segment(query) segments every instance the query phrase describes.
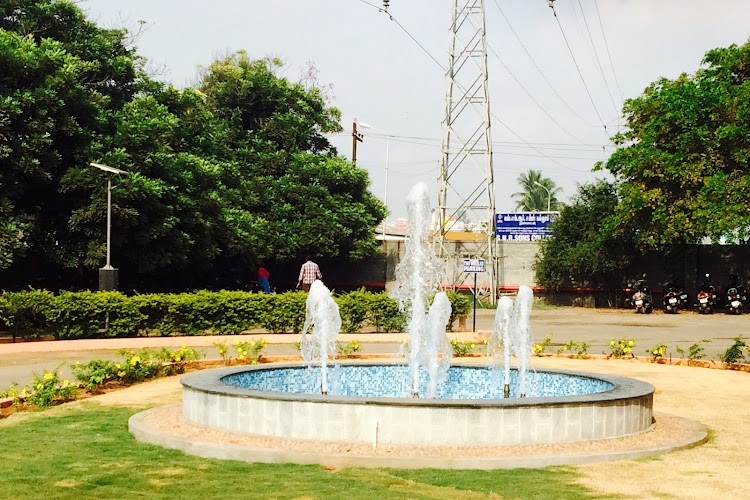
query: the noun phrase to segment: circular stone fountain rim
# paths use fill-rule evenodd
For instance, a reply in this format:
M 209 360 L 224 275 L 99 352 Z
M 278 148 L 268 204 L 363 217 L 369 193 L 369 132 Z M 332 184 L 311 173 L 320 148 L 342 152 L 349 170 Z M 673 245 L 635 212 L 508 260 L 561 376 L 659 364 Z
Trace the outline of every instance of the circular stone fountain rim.
M 653 385 L 636 379 L 577 371 L 543 369 L 536 372 L 587 378 L 607 382 L 613 385 L 611 389 L 602 392 L 573 396 L 494 399 L 448 399 L 369 397 L 293 393 L 278 391 L 263 391 L 235 386 L 222 381 L 223 377 L 243 372 L 294 368 L 299 369 L 307 368 L 303 362 L 266 365 L 244 366 L 208 370 L 189 374 L 181 379 L 182 387 L 206 393 L 212 394 L 285 401 L 346 404 L 386 405 L 452 408 L 469 408 L 555 406 L 586 402 L 605 402 L 647 396 L 656 392 Z M 363 366 L 404 365 L 403 362 L 381 362 L 339 363 L 339 366 Z M 456 367 L 481 369 L 487 366 L 458 362 L 451 365 Z

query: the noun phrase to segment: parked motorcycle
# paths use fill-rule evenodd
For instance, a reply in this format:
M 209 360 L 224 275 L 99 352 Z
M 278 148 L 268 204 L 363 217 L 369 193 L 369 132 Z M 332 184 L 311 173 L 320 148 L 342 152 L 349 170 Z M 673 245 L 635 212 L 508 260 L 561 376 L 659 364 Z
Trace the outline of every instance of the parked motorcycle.
M 664 286 L 663 304 L 664 312 L 670 314 L 677 314 L 687 299 L 687 295 L 684 291 L 680 290 L 675 281 L 668 281 Z
M 653 302 L 651 294 L 646 281 L 646 274 L 644 273 L 642 278 L 637 281 L 634 285 L 635 292 L 632 296 L 631 303 L 637 313 L 644 314 L 650 314 L 653 310 Z
M 743 306 L 744 306 L 747 300 L 747 292 L 744 286 L 739 283 L 739 277 L 735 274 L 730 275 L 730 280 L 727 286 L 726 297 L 726 302 L 728 313 L 739 315 Z
M 679 309 L 683 309 L 689 307 L 689 296 L 680 285 L 678 281 L 674 275 L 672 275 L 667 282 L 662 284 L 664 294 L 663 297 L 663 306 L 665 313 L 675 314 L 679 312 Z
M 712 314 L 716 305 L 718 299 L 715 287 L 712 285 L 710 275 L 707 273 L 703 282 L 698 287 L 697 299 L 698 303 L 698 310 L 700 314 Z

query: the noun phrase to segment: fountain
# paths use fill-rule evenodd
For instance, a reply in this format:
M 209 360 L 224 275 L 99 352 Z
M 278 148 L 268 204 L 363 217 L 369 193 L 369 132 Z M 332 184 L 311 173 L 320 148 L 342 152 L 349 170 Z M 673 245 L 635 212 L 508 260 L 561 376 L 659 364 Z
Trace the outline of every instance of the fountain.
M 651 429 L 654 386 L 633 379 L 576 372 L 537 370 L 530 379 L 527 374 L 532 345 L 529 321 L 534 293 L 527 287 L 520 287 L 515 302 L 506 297 L 500 299 L 488 348 L 490 367 L 464 362 L 451 364 L 452 349 L 445 331 L 451 308 L 446 294 L 438 291 L 441 264 L 429 246 L 427 187 L 420 183 L 409 193 L 410 236 L 407 241 L 405 258 L 396 270 L 401 284 L 395 296 L 408 313 L 409 352 L 407 365 L 400 361 L 338 363 L 336 377 L 328 377 L 328 358 L 335 353 L 335 339 L 342 322 L 329 290 L 319 281 L 312 285 L 306 304 L 306 318 L 302 343 L 303 364 L 297 363 L 235 367 L 192 373 L 183 378 L 182 420 L 194 426 L 246 434 L 280 442 L 276 460 L 297 461 L 282 451 L 291 442 L 338 443 L 345 446 L 398 447 L 493 447 L 563 443 L 624 437 Z M 306 455 L 305 463 L 322 463 L 320 457 Z M 511 367 L 512 355 L 519 361 L 516 369 Z M 435 295 L 428 309 L 430 295 Z
M 450 341 L 445 332 L 452 308 L 445 292 L 436 292 L 440 284 L 442 261 L 436 257 L 428 239 L 430 211 L 427 186 L 421 181 L 411 189 L 407 198 L 407 208 L 409 224 L 409 236 L 406 241 L 404 257 L 396 268 L 398 286 L 393 294 L 402 310 L 407 311 L 409 340 L 408 356 L 410 369 L 413 397 L 418 397 L 420 392 L 420 368 L 427 370 L 428 378 L 427 398 L 434 398 L 437 388 L 445 379 L 450 362 L 452 351 Z M 433 302 L 426 314 L 428 295 L 436 293 Z
M 328 363 L 329 355 L 335 359 L 336 349 L 336 339 L 341 328 L 342 321 L 339 312 L 338 306 L 332 297 L 329 289 L 319 280 L 315 280 L 311 285 L 306 302 L 306 316 L 302 332 L 301 351 L 304 362 L 308 367 L 312 367 L 316 362 L 319 366 L 320 384 L 320 390 L 323 395 L 328 394 Z

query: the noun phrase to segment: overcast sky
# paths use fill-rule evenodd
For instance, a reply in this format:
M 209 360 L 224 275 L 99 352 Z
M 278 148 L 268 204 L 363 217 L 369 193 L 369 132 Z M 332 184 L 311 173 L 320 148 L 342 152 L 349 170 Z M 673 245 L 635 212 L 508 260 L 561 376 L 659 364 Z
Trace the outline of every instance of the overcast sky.
M 445 90 L 444 73 L 430 55 L 446 66 L 451 2 L 447 0 L 391 0 L 390 12 L 423 49 L 392 20 L 368 4 L 381 5 L 382 0 L 156 0 L 85 0 L 80 4 L 96 22 L 108 27 L 136 26 L 139 20 L 146 21 L 148 29 L 136 43 L 141 53 L 156 67 L 163 67 L 162 78 L 182 88 L 195 82 L 196 66 L 209 64 L 216 55 L 243 48 L 253 57 L 278 56 L 286 62 L 284 75 L 296 81 L 309 61 L 318 68 L 320 82 L 333 84 L 333 105 L 341 109 L 344 133 L 331 138 L 341 154 L 351 157 L 351 124 L 354 118 L 395 136 L 390 142 L 388 203 L 392 218 L 405 216 L 405 195 L 414 182 L 426 181 L 436 205 L 439 147 Z M 590 168 L 612 151 L 608 136 L 616 131 L 622 98 L 637 97 L 649 83 L 661 77 L 673 78 L 683 72 L 694 73 L 707 49 L 746 42 L 750 33 L 750 7 L 747 0 L 555 0 L 559 20 L 583 76 L 578 73 L 547 0 L 485 0 L 492 111 L 506 126 L 493 122 L 495 182 L 497 211 L 512 211 L 516 205 L 509 196 L 518 189 L 517 176 L 530 168 L 540 169 L 564 190 L 563 199 L 575 194 L 577 184 L 596 178 Z M 365 130 L 366 137 L 358 150 L 358 164 L 369 171 L 373 193 L 383 199 L 386 140 Z M 604 74 L 600 72 L 586 29 L 587 22 Z M 589 100 L 583 81 L 589 89 L 594 105 Z

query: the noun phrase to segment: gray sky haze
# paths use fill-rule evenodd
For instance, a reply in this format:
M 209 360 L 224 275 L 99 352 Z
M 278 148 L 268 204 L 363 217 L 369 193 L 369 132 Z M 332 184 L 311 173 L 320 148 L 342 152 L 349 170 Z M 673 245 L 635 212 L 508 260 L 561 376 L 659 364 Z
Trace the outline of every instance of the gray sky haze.
M 140 53 L 165 71 L 161 78 L 182 88 L 195 82 L 197 66 L 209 64 L 217 55 L 244 48 L 251 57 L 278 56 L 286 62 L 284 76 L 297 81 L 309 61 L 319 70 L 319 81 L 333 84 L 331 104 L 341 109 L 344 132 L 330 138 L 341 154 L 351 157 L 351 123 L 355 118 L 393 136 L 390 140 L 388 202 L 391 219 L 405 215 L 405 193 L 419 180 L 427 182 L 435 205 L 445 82 L 443 72 L 433 58 L 446 67 L 451 2 L 432 0 L 391 0 L 390 11 L 397 23 L 371 5 L 382 5 L 380 0 L 214 0 L 210 2 L 191 0 L 84 0 L 80 4 L 96 22 L 108 27 L 135 27 L 141 19 L 149 26 L 137 42 Z M 683 72 L 694 73 L 707 49 L 745 43 L 750 35 L 750 4 L 745 0 L 555 0 L 559 20 L 596 107 L 592 105 L 547 0 L 485 0 L 492 113 L 508 126 L 492 122 L 497 211 L 513 211 L 515 204 L 509 195 L 518 190 L 517 176 L 530 168 L 540 169 L 564 189 L 564 199 L 575 193 L 577 184 L 596 178 L 590 169 L 613 150 L 608 138 L 617 130 L 622 99 L 638 96 L 648 84 L 660 77 L 674 78 Z M 358 164 L 370 172 L 373 193 L 383 199 L 386 139 L 373 129 L 364 129 L 365 137 L 358 150 Z M 587 23 L 604 75 L 600 71 L 586 30 Z M 399 27 L 399 23 L 423 47 L 424 51 Z

